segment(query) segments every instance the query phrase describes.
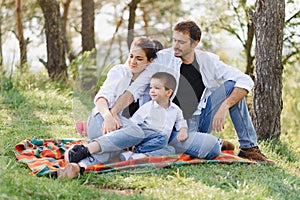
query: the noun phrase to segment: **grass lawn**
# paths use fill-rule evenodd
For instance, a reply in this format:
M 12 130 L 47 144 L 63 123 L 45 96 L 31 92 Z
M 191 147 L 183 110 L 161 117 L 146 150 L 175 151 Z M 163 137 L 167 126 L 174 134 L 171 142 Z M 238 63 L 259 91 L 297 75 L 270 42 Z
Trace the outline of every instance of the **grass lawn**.
M 285 199 L 289 200 L 300 199 L 300 143 L 298 137 L 299 130 L 294 130 L 287 120 L 282 120 L 287 124 L 282 124 L 282 129 L 290 132 L 283 132 L 281 142 L 268 142 L 260 143 L 261 150 L 272 159 L 276 161 L 276 165 L 253 164 L 249 165 L 243 164 L 206 164 L 158 169 L 146 168 L 129 171 L 116 172 L 101 174 L 87 173 L 73 180 L 60 180 L 49 177 L 36 177 L 29 174 L 30 170 L 25 164 L 17 162 L 12 150 L 15 144 L 25 139 L 34 137 L 43 138 L 72 138 L 79 137 L 76 133 L 74 124 L 76 118 L 85 117 L 85 112 L 80 116 L 80 106 L 74 99 L 73 89 L 65 86 L 63 90 L 56 84 L 41 81 L 46 77 L 36 77 L 32 76 L 23 80 L 14 81 L 14 87 L 9 90 L 1 89 L 0 94 L 0 141 L 1 151 L 0 168 L 0 199 L 186 199 Z M 229 124 L 226 129 L 220 136 L 230 140 L 238 147 L 237 138 Z M 299 117 L 293 115 L 292 119 Z

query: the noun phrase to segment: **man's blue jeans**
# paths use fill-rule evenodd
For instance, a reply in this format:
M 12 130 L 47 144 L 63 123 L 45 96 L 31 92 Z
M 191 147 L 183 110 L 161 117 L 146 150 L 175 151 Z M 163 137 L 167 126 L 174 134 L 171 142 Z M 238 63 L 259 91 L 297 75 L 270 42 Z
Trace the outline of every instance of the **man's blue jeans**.
M 195 115 L 191 117 L 188 121 L 189 133 L 189 137 L 186 141 L 179 143 L 176 139 L 177 132 L 175 131 L 173 132 L 170 140 L 170 144 L 175 147 L 176 151 L 184 152 L 193 156 L 202 158 L 211 159 L 208 157 L 215 157 L 218 153 L 217 144 L 221 145 L 221 141 L 210 134 L 205 134 L 211 132 L 212 128 L 212 121 L 215 114 L 224 100 L 230 95 L 233 90 L 235 85 L 235 81 L 227 81 L 219 87 L 211 94 L 207 100 L 206 107 L 202 110 L 200 115 Z M 257 145 L 257 138 L 256 133 L 251 120 L 247 107 L 246 103 L 245 98 L 229 109 L 231 119 L 238 136 L 239 142 L 241 148 L 249 148 Z
M 238 136 L 239 143 L 241 148 L 248 148 L 252 147 L 257 146 L 257 136 L 250 116 L 248 110 L 245 98 L 239 101 L 239 102 L 229 109 L 231 120 Z M 198 131 L 201 132 L 210 133 L 212 129 L 212 121 L 215 114 L 224 100 L 230 95 L 233 90 L 235 85 L 235 81 L 227 81 L 209 96 L 205 109 L 202 110 L 199 118 L 199 122 Z

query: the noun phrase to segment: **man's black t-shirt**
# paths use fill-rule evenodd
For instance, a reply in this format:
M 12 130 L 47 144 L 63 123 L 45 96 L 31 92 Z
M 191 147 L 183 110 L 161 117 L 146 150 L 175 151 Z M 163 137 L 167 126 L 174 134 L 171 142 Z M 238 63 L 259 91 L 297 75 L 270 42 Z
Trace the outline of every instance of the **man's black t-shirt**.
M 179 84 L 176 96 L 173 101 L 176 104 L 182 109 L 183 113 L 185 119 L 189 119 L 196 110 L 199 101 L 205 88 L 204 83 L 203 85 L 202 77 L 199 70 L 199 66 L 195 58 L 192 63 L 188 64 L 186 64 L 182 63 L 180 70 L 180 77 Z

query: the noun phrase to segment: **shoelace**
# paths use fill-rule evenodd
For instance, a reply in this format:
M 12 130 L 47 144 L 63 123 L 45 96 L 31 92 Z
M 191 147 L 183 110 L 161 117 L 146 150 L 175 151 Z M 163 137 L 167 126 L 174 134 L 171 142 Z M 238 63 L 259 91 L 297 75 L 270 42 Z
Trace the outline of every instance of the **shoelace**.
M 94 162 L 95 160 L 95 159 L 90 153 L 90 157 L 89 155 L 88 158 L 90 162 Z
M 261 149 L 256 149 L 256 152 L 263 156 L 264 158 L 268 158 L 259 150 Z

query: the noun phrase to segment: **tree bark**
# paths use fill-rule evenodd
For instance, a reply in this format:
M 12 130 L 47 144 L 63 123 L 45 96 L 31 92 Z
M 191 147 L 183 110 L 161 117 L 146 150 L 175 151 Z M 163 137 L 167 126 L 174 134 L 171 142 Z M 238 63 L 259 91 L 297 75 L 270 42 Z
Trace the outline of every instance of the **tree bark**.
M 65 58 L 65 50 L 63 41 L 63 37 L 61 29 L 61 19 L 59 5 L 58 1 L 54 0 L 38 0 L 40 6 L 43 12 L 45 21 L 45 29 L 47 48 L 47 62 L 43 61 L 44 64 L 48 72 L 49 77 L 53 80 L 65 80 L 67 77 L 67 68 Z
M 134 37 L 134 28 L 136 13 L 135 14 L 137 7 L 137 6 L 140 2 L 140 0 L 132 0 L 129 4 L 129 16 L 128 29 L 127 42 L 128 48 L 129 50 Z
M 21 14 L 22 10 L 22 2 L 21 0 L 17 0 L 16 3 L 16 15 L 17 33 L 17 38 L 19 42 L 20 56 L 20 67 L 21 69 L 26 65 L 27 61 L 27 42 L 24 37 L 23 28 L 22 18 Z
M 254 57 L 251 53 L 252 47 L 254 36 L 254 27 L 253 23 L 248 22 L 247 29 L 247 38 L 245 42 L 245 47 L 247 62 L 246 70 L 245 73 L 249 75 L 254 79 L 254 67 L 253 65 Z
M 0 76 L 4 73 L 3 64 L 3 57 L 2 42 L 2 23 L 3 19 L 1 14 L 0 17 Z M 0 7 L 1 11 L 2 14 L 2 9 L 3 1 Z
M 82 28 L 81 32 L 82 38 L 82 52 L 87 51 L 91 51 L 94 49 L 95 49 L 94 22 L 94 1 L 92 0 L 82 0 Z
M 82 8 L 82 25 L 81 29 L 82 43 L 82 53 L 86 52 L 87 51 L 91 52 L 89 55 L 89 60 L 83 64 L 80 74 L 80 80 L 81 86 L 84 91 L 90 90 L 92 92 L 91 96 L 94 96 L 98 89 L 97 86 L 97 78 L 96 74 L 97 70 L 96 63 L 96 50 L 95 43 L 94 22 L 95 18 L 94 13 L 95 5 L 93 0 L 81 0 Z
M 256 46 L 255 50 L 256 66 L 256 74 L 252 108 L 253 122 L 256 129 L 259 140 L 273 139 L 278 140 L 281 132 L 281 121 L 280 117 L 283 105 L 282 100 L 282 76 L 283 70 L 282 57 L 283 35 L 285 12 L 285 0 L 257 0 L 256 5 L 256 11 L 251 13 L 252 18 L 255 28 Z
M 61 29 L 63 37 L 64 47 L 65 45 L 65 51 L 70 62 L 76 58 L 76 56 L 74 52 L 72 50 L 70 46 L 71 46 L 67 35 L 67 31 L 68 17 L 70 5 L 72 0 L 65 0 L 67 1 L 63 2 L 63 13 L 61 21 Z

